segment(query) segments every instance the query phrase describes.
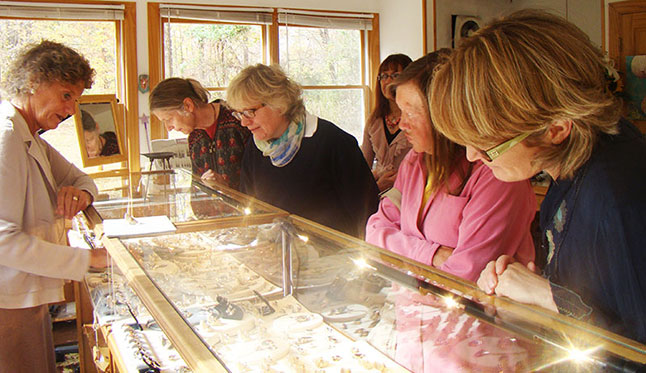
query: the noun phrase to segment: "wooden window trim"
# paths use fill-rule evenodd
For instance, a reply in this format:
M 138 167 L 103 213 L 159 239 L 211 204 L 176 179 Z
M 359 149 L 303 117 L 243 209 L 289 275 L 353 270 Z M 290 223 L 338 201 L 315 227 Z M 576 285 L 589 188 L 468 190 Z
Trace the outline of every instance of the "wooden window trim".
M 128 165 L 119 170 L 125 170 L 129 168 L 131 172 L 139 172 L 140 168 L 139 154 L 138 101 L 137 87 L 138 83 L 136 57 L 136 4 L 131 2 L 115 1 L 99 1 L 85 0 L 81 1 L 67 0 L 60 1 L 46 0 L 40 0 L 40 2 L 53 3 L 116 5 L 124 5 L 124 20 L 114 20 L 116 31 L 116 65 L 117 77 L 116 94 L 125 108 L 125 112 L 126 148 L 128 159 Z M 0 17 L 4 19 L 25 19 L 17 17 Z M 51 21 L 55 19 L 29 18 L 35 20 L 46 20 Z M 14 0 L 20 2 L 31 2 L 27 0 Z
M 364 104 L 366 119 L 370 111 L 372 102 L 370 90 L 374 90 L 377 73 L 380 61 L 379 44 L 379 13 L 373 13 L 372 30 L 366 31 L 361 31 L 361 50 L 362 62 L 361 75 L 362 85 L 314 86 L 303 86 L 304 89 L 364 89 Z M 150 86 L 154 87 L 162 80 L 164 71 L 163 50 L 163 22 L 160 12 L 159 3 L 148 3 L 149 69 Z M 279 64 L 279 27 L 278 18 L 278 8 L 274 7 L 272 19 L 272 24 L 262 27 L 263 51 L 263 63 Z M 150 129 L 151 139 L 162 139 L 167 138 L 167 132 L 161 124 L 154 116 L 150 115 Z M 221 92 L 226 90 L 226 87 L 207 87 L 209 91 Z M 223 22 L 193 21 L 186 21 L 192 23 L 213 23 L 217 24 Z M 359 13 L 353 12 L 334 11 L 333 13 L 346 13 L 350 15 Z

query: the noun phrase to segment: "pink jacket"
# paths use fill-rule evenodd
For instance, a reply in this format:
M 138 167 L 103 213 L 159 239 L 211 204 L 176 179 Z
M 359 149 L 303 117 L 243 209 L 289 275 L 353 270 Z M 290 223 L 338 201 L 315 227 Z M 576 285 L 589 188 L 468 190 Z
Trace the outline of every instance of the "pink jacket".
M 424 208 L 419 227 L 417 222 L 427 175 L 423 154 L 411 150 L 401 164 L 394 188 L 402 193 L 400 208 L 389 196 L 381 200 L 378 211 L 368 219 L 365 241 L 425 264 L 432 265 L 433 256 L 440 246 L 454 248 L 453 253 L 439 269 L 469 280 L 475 281 L 488 262 L 504 254 L 511 255 L 524 264 L 534 259 L 534 247 L 530 232 L 530 225 L 535 215 L 536 205 L 534 193 L 528 181 L 508 183 L 497 180 L 490 169 L 480 162 L 475 163 L 470 177 L 459 196 L 452 196 L 441 190 L 432 195 Z M 451 186 L 458 185 L 457 175 L 453 173 L 448 180 Z M 468 166 L 468 161 L 464 159 L 464 167 Z

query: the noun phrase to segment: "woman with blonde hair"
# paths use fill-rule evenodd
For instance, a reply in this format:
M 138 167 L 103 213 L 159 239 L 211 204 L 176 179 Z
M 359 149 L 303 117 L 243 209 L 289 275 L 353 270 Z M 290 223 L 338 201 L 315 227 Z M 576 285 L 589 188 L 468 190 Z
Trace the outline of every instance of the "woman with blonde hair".
M 250 135 L 249 131 L 241 126 L 239 120 L 233 116 L 231 111 L 220 99 L 209 102 L 209 93 L 196 79 L 172 77 L 161 81 L 152 91 L 149 99 L 151 113 L 157 117 L 164 125 L 168 131 L 175 130 L 188 135 L 189 154 L 191 158 L 193 174 L 205 181 L 214 181 L 235 189 L 239 189 L 240 179 L 240 168 L 245 145 Z
M 354 137 L 345 132 L 332 123 L 307 112 L 302 99 L 302 89 L 277 66 L 268 66 L 259 64 L 243 69 L 231 82 L 227 90 L 227 102 L 235 110 L 234 114 L 253 135 L 253 143 L 247 146 L 244 154 L 241 177 L 241 191 L 287 211 L 355 236 L 362 237 L 367 219 L 376 209 L 378 189 Z
M 409 57 L 403 54 L 391 54 L 379 66 L 377 78 L 377 86 L 375 90 L 375 105 L 367 121 L 364 129 L 363 142 L 361 149 L 368 164 L 371 168 L 380 191 L 382 192 L 392 187 L 400 164 L 403 159 L 410 149 L 411 145 L 399 127 L 399 123 L 401 119 L 401 112 L 394 99 L 387 90 L 390 85 L 412 61 Z
M 541 11 L 525 10 L 495 21 L 466 40 L 436 72 L 428 94 L 433 122 L 438 130 L 457 143 L 466 145 L 468 159 L 485 163 L 497 178 L 506 181 L 525 180 L 544 169 L 553 179 L 540 211 L 543 244 L 547 253 L 547 264 L 541 277 L 534 263 L 524 265 L 505 255 L 489 263 L 478 279 L 478 284 L 483 290 L 589 321 L 644 343 L 646 339 L 646 277 L 646 195 L 643 191 L 646 184 L 646 143 L 642 134 L 629 122 L 620 118 L 620 105 L 607 86 L 606 75 L 607 67 L 602 54 L 582 31 L 564 19 Z
M 534 260 L 534 247 L 529 227 L 535 216 L 536 204 L 529 181 L 507 183 L 496 179 L 491 170 L 481 162 L 469 162 L 465 155 L 465 148 L 451 141 L 433 129 L 426 97 L 434 68 L 450 55 L 450 50 L 444 49 L 429 54 L 411 63 L 391 85 L 396 101 L 402 112 L 400 127 L 413 146 L 402 162 L 394 185 L 381 200 L 378 211 L 368 220 L 366 237 L 367 241 L 388 250 L 471 281 L 475 281 L 488 262 L 504 254 L 514 257 L 522 264 Z M 467 367 L 457 355 L 465 350 L 460 347 L 483 336 L 492 339 L 501 337 L 487 326 L 452 315 L 432 297 L 413 295 L 394 287 L 396 296 L 397 326 L 396 360 L 410 370 L 417 372 L 453 372 L 479 369 L 477 357 L 472 359 L 473 366 Z M 513 366 L 514 357 L 496 349 L 495 354 Z M 428 327 L 431 319 L 446 320 L 435 327 Z M 470 324 L 468 328 L 460 329 L 463 324 Z M 506 370 L 507 366 L 501 365 L 500 370 Z
M 496 179 L 491 171 L 480 162 L 471 163 L 466 159 L 465 148 L 451 141 L 433 129 L 426 100 L 428 85 L 432 78 L 432 70 L 451 53 L 449 49 L 443 49 L 427 55 L 411 63 L 391 85 L 398 105 L 402 111 L 400 126 L 412 145 L 412 149 L 403 160 L 394 186 L 381 201 L 378 212 L 369 218 L 367 227 L 366 240 L 378 246 L 475 282 L 487 262 L 503 254 L 513 256 L 525 264 L 534 260 L 534 247 L 530 232 L 530 225 L 534 217 L 536 208 L 533 191 L 528 181 L 505 183 Z

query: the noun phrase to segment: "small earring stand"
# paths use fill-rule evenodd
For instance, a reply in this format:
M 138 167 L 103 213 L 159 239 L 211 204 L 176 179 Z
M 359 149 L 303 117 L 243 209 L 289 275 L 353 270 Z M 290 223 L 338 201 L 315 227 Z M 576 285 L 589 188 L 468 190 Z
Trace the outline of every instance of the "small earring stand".
M 153 152 L 149 153 L 141 153 L 150 160 L 148 173 L 146 181 L 146 188 L 144 192 L 144 202 L 146 202 L 149 191 L 150 179 L 153 174 L 157 172 L 164 174 L 173 174 L 174 172 L 172 168 L 170 163 L 170 159 L 174 157 L 174 152 Z M 153 166 L 156 160 L 159 160 L 161 164 L 161 170 L 157 171 L 153 171 Z M 174 191 L 176 187 L 174 178 L 170 177 L 170 182 Z

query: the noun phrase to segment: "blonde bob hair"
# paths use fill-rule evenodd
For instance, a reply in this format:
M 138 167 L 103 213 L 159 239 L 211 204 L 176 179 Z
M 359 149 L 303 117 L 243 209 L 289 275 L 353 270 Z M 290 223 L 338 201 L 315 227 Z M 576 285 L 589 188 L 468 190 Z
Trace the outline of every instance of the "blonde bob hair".
M 588 160 L 600 132 L 612 134 L 617 132 L 616 124 L 620 116 L 620 104 L 608 89 L 605 77 L 606 65 L 602 54 L 582 31 L 562 18 L 537 10 L 523 10 L 495 21 L 478 31 L 453 52 L 446 63 L 436 69 L 428 94 L 432 122 L 438 130 L 455 142 L 486 150 L 520 134 L 531 133 L 524 143 L 539 149 L 533 161 L 536 166 L 558 170 L 559 177 L 569 177 Z M 544 138 L 551 124 L 567 120 L 573 124 L 569 136 L 560 144 L 547 143 Z
M 185 98 L 190 98 L 197 107 L 207 106 L 210 94 L 196 79 L 172 77 L 164 80 L 157 84 L 150 94 L 149 103 L 151 111 L 160 110 L 182 110 L 184 107 L 184 102 Z
M 227 89 L 227 105 L 234 110 L 241 110 L 250 105 L 261 103 L 277 110 L 290 121 L 297 121 L 304 117 L 305 113 L 305 109 L 302 97 L 302 90 L 301 86 L 289 78 L 278 65 L 273 65 L 269 66 L 261 64 L 257 64 L 243 69 L 230 83 Z

